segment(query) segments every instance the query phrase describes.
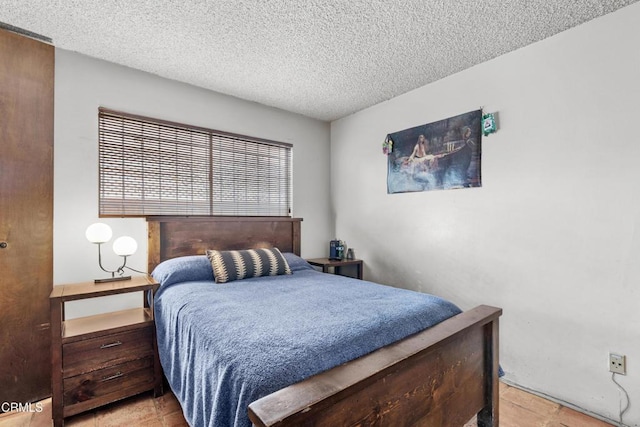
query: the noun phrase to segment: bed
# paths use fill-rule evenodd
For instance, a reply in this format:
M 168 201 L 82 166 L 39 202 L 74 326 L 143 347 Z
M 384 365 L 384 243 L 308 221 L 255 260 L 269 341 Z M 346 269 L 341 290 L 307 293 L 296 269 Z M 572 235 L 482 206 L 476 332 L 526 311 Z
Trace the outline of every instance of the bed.
M 223 425 L 289 426 L 296 425 L 340 426 L 344 425 L 429 426 L 461 426 L 477 414 L 478 426 L 498 426 L 498 328 L 499 308 L 482 306 L 463 312 L 451 304 L 432 296 L 316 272 L 299 257 L 301 218 L 196 217 L 184 218 L 149 217 L 149 271 L 166 272 L 169 265 L 187 263 L 186 276 L 164 280 L 155 302 L 160 356 L 167 380 L 181 404 L 187 420 L 194 426 Z M 213 272 L 205 278 L 206 250 L 226 251 L 277 246 L 290 266 L 291 274 L 244 279 L 212 286 Z M 418 312 L 426 299 L 438 304 L 421 324 L 424 315 Z M 338 299 L 359 302 L 347 308 L 334 308 L 329 301 L 337 295 Z M 394 307 L 413 320 L 392 320 Z M 318 313 L 312 310 L 324 300 L 330 303 Z M 322 317 L 328 319 L 328 328 L 316 329 Z M 289 302 L 277 308 L 278 298 Z M 248 376 L 257 386 L 244 384 Z M 375 310 L 367 309 L 367 304 L 377 305 Z M 371 325 L 385 330 L 367 329 Z

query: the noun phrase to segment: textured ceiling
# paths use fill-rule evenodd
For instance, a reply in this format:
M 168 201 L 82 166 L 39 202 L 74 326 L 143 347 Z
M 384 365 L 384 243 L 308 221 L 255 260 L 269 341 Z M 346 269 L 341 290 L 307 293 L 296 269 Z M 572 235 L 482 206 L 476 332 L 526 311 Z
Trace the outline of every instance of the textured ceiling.
M 131 67 L 226 94 L 323 120 L 334 120 L 557 33 L 632 3 L 638 0 L 399 0 L 395 1 L 373 0 L 217 0 L 138 0 L 1 0 L 0 21 L 52 38 L 55 46 Z

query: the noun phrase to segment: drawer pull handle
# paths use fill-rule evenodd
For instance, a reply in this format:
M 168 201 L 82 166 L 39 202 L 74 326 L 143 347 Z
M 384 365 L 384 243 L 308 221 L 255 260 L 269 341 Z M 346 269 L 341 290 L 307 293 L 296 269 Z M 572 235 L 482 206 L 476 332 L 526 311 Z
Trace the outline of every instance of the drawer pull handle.
M 117 373 L 111 376 L 103 378 L 101 381 L 101 382 L 105 382 L 119 378 L 124 376 L 124 374 L 120 372 L 117 372 Z
M 122 342 L 118 341 L 108 344 L 104 344 L 99 347 L 102 349 L 104 349 L 113 347 L 117 346 L 122 345 Z

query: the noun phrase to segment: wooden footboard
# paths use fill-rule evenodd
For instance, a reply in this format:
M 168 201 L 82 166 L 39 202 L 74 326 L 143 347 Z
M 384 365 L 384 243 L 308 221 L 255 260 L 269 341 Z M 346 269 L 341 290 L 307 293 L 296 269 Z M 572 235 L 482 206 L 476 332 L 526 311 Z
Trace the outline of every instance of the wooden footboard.
M 255 426 L 291 426 L 295 425 L 336 426 L 374 425 L 379 426 L 461 426 L 477 414 L 479 427 L 498 426 L 498 319 L 502 312 L 498 307 L 480 306 L 445 321 L 431 328 L 357 359 L 275 392 L 250 404 L 249 417 Z

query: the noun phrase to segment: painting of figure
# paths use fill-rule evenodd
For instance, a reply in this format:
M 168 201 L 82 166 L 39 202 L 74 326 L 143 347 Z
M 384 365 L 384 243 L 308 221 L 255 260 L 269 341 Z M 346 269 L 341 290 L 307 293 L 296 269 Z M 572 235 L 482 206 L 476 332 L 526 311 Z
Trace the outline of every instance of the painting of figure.
M 388 155 L 388 167 L 387 190 L 389 194 L 398 193 L 476 187 L 481 187 L 481 141 L 482 131 L 481 126 L 482 110 L 478 110 L 390 134 L 386 137 L 393 143 L 393 149 Z

